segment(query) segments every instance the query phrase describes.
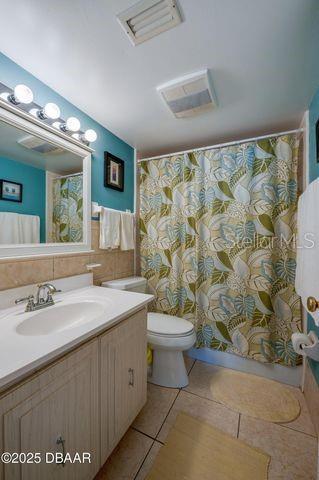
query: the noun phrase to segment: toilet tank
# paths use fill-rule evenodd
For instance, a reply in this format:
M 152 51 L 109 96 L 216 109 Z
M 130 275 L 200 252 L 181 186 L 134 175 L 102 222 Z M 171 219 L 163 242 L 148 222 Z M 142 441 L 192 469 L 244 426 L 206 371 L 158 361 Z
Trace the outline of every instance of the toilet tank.
M 104 287 L 122 290 L 125 290 L 133 292 L 146 293 L 147 289 L 147 280 L 142 277 L 129 277 L 113 280 L 107 281 L 102 283 L 101 286 Z

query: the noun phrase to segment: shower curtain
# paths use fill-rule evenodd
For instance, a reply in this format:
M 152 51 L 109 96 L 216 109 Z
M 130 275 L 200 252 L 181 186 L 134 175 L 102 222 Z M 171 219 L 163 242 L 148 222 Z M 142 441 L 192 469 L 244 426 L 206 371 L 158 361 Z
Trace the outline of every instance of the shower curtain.
M 53 205 L 52 240 L 54 242 L 83 242 L 83 175 L 74 175 L 74 176 L 58 178 L 53 180 Z
M 141 269 L 155 295 L 153 310 L 182 317 L 194 323 L 197 333 L 197 347 L 207 347 L 233 353 L 264 362 L 275 362 L 293 366 L 300 361 L 291 346 L 291 333 L 301 330 L 301 311 L 300 300 L 294 289 L 296 258 L 295 234 L 296 230 L 298 140 L 293 134 L 221 148 L 189 153 L 140 162 L 140 201 Z

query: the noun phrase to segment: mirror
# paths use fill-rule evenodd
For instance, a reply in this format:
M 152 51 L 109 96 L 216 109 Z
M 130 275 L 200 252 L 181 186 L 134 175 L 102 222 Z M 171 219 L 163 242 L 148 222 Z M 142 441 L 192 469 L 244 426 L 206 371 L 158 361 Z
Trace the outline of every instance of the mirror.
M 93 151 L 89 146 L 26 112 L 22 111 L 0 99 L 0 258 L 13 258 L 40 255 L 91 252 L 91 155 Z
M 0 120 L 0 245 L 8 245 L 83 242 L 83 158 L 64 148 L 38 136 L 29 133 Z

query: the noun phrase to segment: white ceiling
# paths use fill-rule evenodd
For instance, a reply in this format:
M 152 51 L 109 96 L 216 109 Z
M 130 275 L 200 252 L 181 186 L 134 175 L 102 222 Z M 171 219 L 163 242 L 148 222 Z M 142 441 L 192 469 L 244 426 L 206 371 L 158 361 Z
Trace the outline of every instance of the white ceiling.
M 43 0 L 1 0 L 1 15 L 2 19 L 0 33 L 0 47 L 4 53 L 113 132 L 138 149 L 141 156 L 156 154 L 264 134 L 297 127 L 319 82 L 319 5 L 318 0 L 179 0 L 184 21 L 181 25 L 136 47 L 132 46 L 116 19 L 117 14 L 137 2 L 133 0 L 76 0 L 71 1 Z M 162 102 L 155 87 L 179 76 L 210 67 L 219 106 L 213 111 L 191 119 L 175 119 Z

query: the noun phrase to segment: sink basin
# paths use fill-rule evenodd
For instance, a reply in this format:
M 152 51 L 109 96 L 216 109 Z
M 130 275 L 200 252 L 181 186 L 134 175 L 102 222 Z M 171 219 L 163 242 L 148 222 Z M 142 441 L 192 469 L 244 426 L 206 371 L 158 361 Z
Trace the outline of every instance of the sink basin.
M 33 313 L 16 327 L 17 334 L 28 336 L 39 336 L 62 332 L 90 322 L 101 315 L 106 312 L 106 306 L 102 303 L 90 300 L 86 300 L 84 301 L 79 301 L 76 303 L 70 303 L 59 305 L 55 305 Z

